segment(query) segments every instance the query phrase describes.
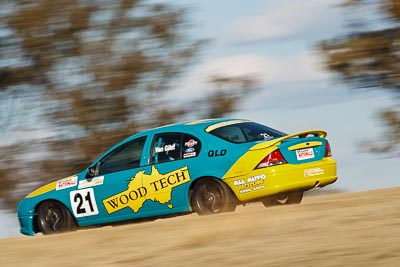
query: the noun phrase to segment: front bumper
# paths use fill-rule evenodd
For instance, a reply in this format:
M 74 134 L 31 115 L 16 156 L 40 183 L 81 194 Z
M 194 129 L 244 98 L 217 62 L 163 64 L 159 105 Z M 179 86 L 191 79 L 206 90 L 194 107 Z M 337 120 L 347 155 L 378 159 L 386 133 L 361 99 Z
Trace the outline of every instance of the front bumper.
M 30 200 L 25 198 L 18 205 L 17 212 L 18 210 L 18 216 L 20 227 L 20 232 L 25 235 L 29 235 L 32 236 L 35 234 L 34 225 L 34 209 L 32 203 L 30 203 Z
M 33 215 L 29 215 L 27 216 L 20 216 L 18 217 L 21 229 L 20 230 L 21 233 L 25 235 L 29 235 L 32 236 L 36 233 L 35 232 L 33 228 Z

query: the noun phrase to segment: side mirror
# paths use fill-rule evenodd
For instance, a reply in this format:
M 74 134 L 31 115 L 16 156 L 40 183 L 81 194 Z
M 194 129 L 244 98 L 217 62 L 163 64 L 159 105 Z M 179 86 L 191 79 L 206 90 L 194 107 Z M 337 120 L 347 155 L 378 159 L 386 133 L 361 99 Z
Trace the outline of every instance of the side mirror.
M 93 177 L 96 176 L 96 168 L 94 167 L 90 167 L 89 166 L 88 171 L 89 176 Z
M 96 165 L 88 168 L 88 172 L 87 176 L 92 177 L 94 177 L 98 175 L 100 164 L 100 163 L 99 161 Z

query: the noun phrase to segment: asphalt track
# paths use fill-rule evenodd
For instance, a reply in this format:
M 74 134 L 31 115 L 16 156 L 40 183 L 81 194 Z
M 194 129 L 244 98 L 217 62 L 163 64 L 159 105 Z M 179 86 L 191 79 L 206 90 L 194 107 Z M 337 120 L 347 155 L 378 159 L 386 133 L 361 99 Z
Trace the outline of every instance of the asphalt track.
M 200 217 L 194 214 L 147 222 L 80 230 L 76 232 L 55 236 L 20 237 L 0 240 L 0 266 L 167 266 L 338 266 L 400 266 L 400 188 L 350 193 L 345 193 L 317 196 L 305 196 L 301 205 L 265 208 L 260 204 L 252 204 L 245 207 L 238 207 L 234 213 Z

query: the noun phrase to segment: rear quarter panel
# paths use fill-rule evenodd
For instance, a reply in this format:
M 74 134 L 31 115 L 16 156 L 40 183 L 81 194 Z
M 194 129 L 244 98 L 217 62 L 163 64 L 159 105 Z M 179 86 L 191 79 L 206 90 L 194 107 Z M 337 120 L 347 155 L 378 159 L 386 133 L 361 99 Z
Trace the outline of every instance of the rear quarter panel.
M 201 154 L 198 158 L 197 164 L 199 164 L 199 167 L 196 172 L 195 177 L 214 177 L 222 179 L 235 162 L 237 162 L 239 158 L 243 156 L 253 144 L 236 144 L 228 142 L 212 135 L 204 132 L 203 134 L 204 145 Z

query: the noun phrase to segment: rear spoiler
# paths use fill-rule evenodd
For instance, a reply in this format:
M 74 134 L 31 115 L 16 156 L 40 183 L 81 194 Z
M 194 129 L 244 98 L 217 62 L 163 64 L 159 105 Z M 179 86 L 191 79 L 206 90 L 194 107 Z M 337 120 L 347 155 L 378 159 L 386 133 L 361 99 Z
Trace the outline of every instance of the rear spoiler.
M 305 130 L 307 131 L 303 131 L 288 135 L 279 138 L 264 142 L 255 145 L 249 149 L 250 151 L 262 149 L 270 147 L 279 143 L 287 139 L 289 139 L 294 137 L 298 137 L 300 138 L 309 136 L 307 135 L 312 135 L 316 137 L 324 138 L 327 136 L 327 132 L 322 130 Z

